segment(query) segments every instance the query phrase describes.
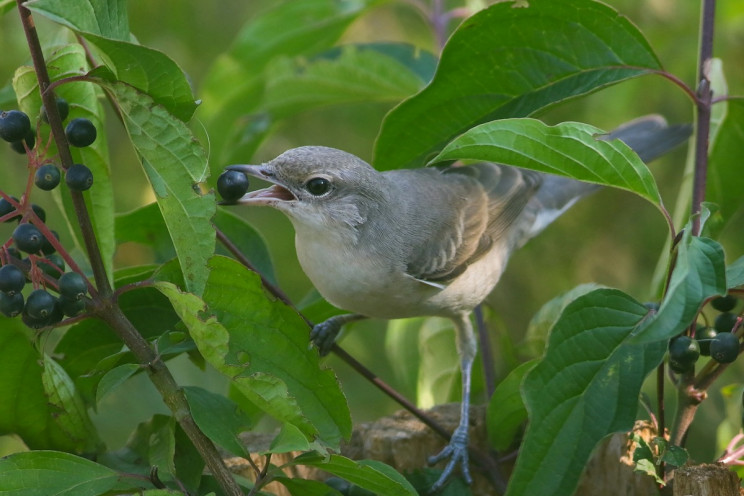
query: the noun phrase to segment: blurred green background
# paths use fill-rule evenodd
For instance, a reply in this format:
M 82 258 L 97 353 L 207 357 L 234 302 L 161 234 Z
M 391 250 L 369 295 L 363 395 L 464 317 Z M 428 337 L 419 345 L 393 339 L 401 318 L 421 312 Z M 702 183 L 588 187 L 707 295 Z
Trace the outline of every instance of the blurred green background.
M 650 280 L 669 234 L 664 221 L 649 204 L 629 194 L 607 189 L 583 201 L 514 256 L 499 285 L 489 299 L 492 333 L 499 346 L 518 345 L 532 315 L 547 301 L 581 283 L 594 282 L 622 289 L 643 301 L 656 299 Z M 161 50 L 179 63 L 191 79 L 198 99 L 202 82 L 217 57 L 228 49 L 238 31 L 258 12 L 274 4 L 273 0 L 204 2 L 164 0 L 157 2 L 129 1 L 130 29 L 142 44 Z M 312 144 L 340 147 L 369 161 L 380 122 L 392 104 L 368 103 L 312 110 L 288 121 L 246 161 L 266 161 L 290 147 Z M 672 122 L 691 122 L 693 115 L 692 106 L 683 93 L 662 77 L 646 76 L 564 104 L 539 117 L 550 123 L 569 120 L 586 122 L 607 129 L 649 112 L 661 113 Z M 692 86 L 696 76 L 698 2 L 667 0 L 610 0 L 606 1 L 639 26 L 667 69 Z M 386 2 L 354 22 L 340 42 L 405 41 L 435 52 L 437 43 L 427 21 L 408 2 Z M 290 223 L 280 213 L 261 209 L 236 209 L 263 234 L 271 251 L 280 286 L 298 303 L 313 289 L 296 261 Z M 102 429 L 111 449 L 122 445 L 135 422 L 147 419 L 154 410 L 166 410 L 143 375 L 125 385 L 133 393 L 113 396 L 134 399 L 125 403 L 105 402 L 93 419 Z M 119 124 L 112 116 L 106 131 L 109 136 L 117 212 L 125 212 L 153 201 L 149 186 Z M 718 4 L 714 55 L 722 58 L 731 94 L 744 94 L 744 1 L 720 0 Z M 731 386 L 733 397 L 727 399 L 716 390 L 702 407 L 688 439 L 696 459 L 709 459 L 721 450 L 716 430 L 723 419 L 722 438 L 739 428 L 738 386 Z M 387 381 L 407 392 L 407 381 L 396 374 L 384 351 L 384 322 L 361 323 L 342 341 L 345 348 Z M 332 356 L 328 361 L 341 378 L 356 422 L 370 420 L 394 411 L 398 407 Z M 7 87 L 17 66 L 28 63 L 28 53 L 15 10 L 0 17 L 0 87 Z M 684 147 L 652 165 L 667 207 L 673 211 L 687 155 Z M 0 189 L 21 192 L 26 179 L 24 158 L 0 146 Z M 183 359 L 176 368 L 180 382 L 224 390 L 224 383 L 214 374 L 203 374 Z M 744 253 L 744 223 L 740 217 L 721 234 L 730 262 Z M 142 246 L 124 245 L 117 253 L 117 265 L 127 266 L 150 262 L 150 253 Z M 37 23 L 42 39 L 50 42 L 60 36 L 61 28 L 37 16 Z M 720 379 L 719 385 L 741 382 L 742 360 Z M 192 127 L 207 148 L 210 129 L 203 127 L 198 110 Z M 511 354 L 497 363 L 500 378 L 514 366 Z M 51 200 L 45 206 L 51 223 L 62 223 Z M 0 107 L 7 104 L 7 92 L 0 95 Z M 9 227 L 0 227 L 0 236 L 10 235 Z M 6 452 L 16 448 L 11 440 Z

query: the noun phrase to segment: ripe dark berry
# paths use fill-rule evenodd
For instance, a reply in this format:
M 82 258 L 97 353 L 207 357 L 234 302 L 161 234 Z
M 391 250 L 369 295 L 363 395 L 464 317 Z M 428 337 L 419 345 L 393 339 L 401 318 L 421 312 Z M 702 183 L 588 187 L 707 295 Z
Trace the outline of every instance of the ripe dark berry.
M 36 227 L 29 223 L 24 223 L 17 226 L 12 235 L 12 237 L 18 249 L 28 253 L 38 253 L 43 243 L 43 237 L 40 231 Z
M 696 331 L 695 337 L 698 342 L 700 346 L 700 351 L 701 355 L 706 356 L 710 356 L 710 344 L 713 338 L 717 335 L 717 330 L 713 327 L 708 327 L 700 325 Z
M 711 357 L 720 363 L 731 363 L 737 358 L 739 350 L 739 340 L 737 336 L 729 332 L 720 332 L 711 340 L 710 347 Z
M 225 202 L 234 202 L 243 196 L 247 192 L 249 185 L 249 180 L 245 173 L 235 170 L 225 170 L 219 177 L 217 181 L 217 190 Z
M 25 310 L 21 315 L 22 320 L 25 325 L 33 329 L 40 329 L 48 325 L 50 319 L 46 318 L 38 318 L 30 316 Z
M 89 120 L 85 118 L 75 118 L 69 122 L 65 129 L 66 136 L 70 145 L 77 147 L 85 147 L 91 145 L 95 140 L 97 136 L 97 132 L 94 124 Z
M 729 295 L 714 298 L 711 302 L 712 307 L 720 312 L 728 312 L 734 309 L 738 301 L 738 300 L 734 295 L 728 294 Z
M 64 261 L 60 255 L 56 253 L 53 253 L 38 261 L 37 264 L 45 274 L 53 278 L 58 278 L 65 271 L 65 265 Z
M 7 200 L 4 198 L 0 198 L 0 217 L 4 216 L 11 213 L 11 212 L 15 211 L 15 207 Z M 4 222 L 10 222 L 10 221 L 19 219 L 21 215 L 17 215 L 10 218 Z M 15 197 L 11 197 L 14 201 L 18 202 L 18 199 Z
M 670 364 L 675 371 L 682 372 L 691 369 L 694 364 L 698 359 L 700 355 L 700 346 L 696 340 L 684 335 L 672 339 L 669 344 L 669 348 Z
M 36 204 L 32 204 L 31 207 L 33 211 L 39 218 L 42 222 L 45 222 L 46 218 L 46 214 L 44 209 L 38 205 Z
M 45 191 L 49 191 L 57 187 L 60 182 L 61 176 L 59 169 L 55 164 L 45 164 L 36 170 L 34 181 L 37 187 Z
M 0 312 L 7 317 L 14 317 L 18 315 L 23 311 L 24 305 L 24 299 L 22 293 L 15 293 L 11 295 L 0 291 Z
M 62 275 L 59 280 L 59 291 L 61 296 L 71 300 L 78 300 L 85 296 L 87 289 L 86 281 L 79 273 L 73 272 L 67 272 Z
M 14 142 L 23 140 L 31 129 L 30 120 L 25 113 L 17 110 L 0 112 L 0 138 L 8 142 Z
M 25 154 L 26 152 L 26 146 L 30 150 L 34 148 L 35 144 L 36 136 L 33 130 L 29 129 L 29 131 L 24 139 L 12 142 L 10 145 L 13 150 L 20 154 Z M 24 141 L 26 145 L 24 148 Z
M 42 243 L 41 250 L 42 255 L 50 255 L 56 252 L 56 250 L 49 240 L 45 237 Z M 59 236 L 56 231 L 52 230 L 51 232 L 55 239 L 59 241 Z
M 89 168 L 82 164 L 74 164 L 66 171 L 65 180 L 67 185 L 71 190 L 80 192 L 89 189 L 93 183 L 93 175 Z
M 56 97 L 56 104 L 60 118 L 63 122 L 69 114 L 69 105 L 67 101 L 60 97 Z M 49 123 L 48 118 L 44 105 L 42 105 L 41 110 L 42 121 Z
M 10 296 L 21 291 L 25 284 L 26 280 L 25 276 L 21 270 L 15 266 L 10 264 L 0 267 L 0 291 L 6 293 Z
M 64 315 L 71 317 L 75 316 L 82 312 L 85 308 L 85 299 L 83 298 L 75 300 L 74 299 L 70 299 L 64 296 L 60 296 L 58 299 L 58 303 Z
M 737 315 L 732 313 L 724 312 L 715 317 L 714 323 L 714 327 L 719 333 L 724 332 L 731 332 L 735 324 L 737 319 Z
M 29 316 L 35 319 L 45 319 L 49 318 L 54 310 L 54 307 L 56 303 L 56 298 L 43 289 L 36 289 L 29 294 L 26 300 L 25 311 Z

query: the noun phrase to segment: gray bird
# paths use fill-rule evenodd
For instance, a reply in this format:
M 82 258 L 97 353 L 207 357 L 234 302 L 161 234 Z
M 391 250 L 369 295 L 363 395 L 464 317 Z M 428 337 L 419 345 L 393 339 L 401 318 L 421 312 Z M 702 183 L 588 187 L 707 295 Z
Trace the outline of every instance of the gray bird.
M 419 316 L 445 316 L 454 322 L 462 375 L 462 401 L 460 422 L 444 450 L 430 459 L 431 464 L 448 458 L 447 466 L 432 489 L 439 490 L 459 463 L 464 477 L 470 483 L 468 460 L 468 425 L 471 371 L 477 347 L 471 320 L 471 311 L 487 297 L 500 278 L 512 250 L 524 244 L 577 201 L 599 186 L 493 163 L 379 172 L 356 156 L 337 149 L 317 146 L 307 146 L 289 150 L 263 165 L 234 165 L 227 167 L 270 182 L 273 186 L 246 194 L 237 203 L 270 206 L 283 212 L 293 223 L 298 261 L 319 292 L 333 305 L 355 313 L 340 315 L 316 326 L 310 335 L 323 355 L 328 352 L 343 324 L 365 317 L 391 319 Z M 631 121 L 603 138 L 624 140 L 645 161 L 651 161 L 686 140 L 691 130 L 687 125 L 669 126 L 662 117 L 654 115 Z

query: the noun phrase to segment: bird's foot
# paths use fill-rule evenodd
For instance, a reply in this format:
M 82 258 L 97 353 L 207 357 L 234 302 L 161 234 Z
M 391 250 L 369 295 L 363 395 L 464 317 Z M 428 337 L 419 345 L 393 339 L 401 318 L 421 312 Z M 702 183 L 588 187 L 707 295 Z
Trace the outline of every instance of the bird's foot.
M 429 465 L 434 464 L 446 459 L 449 459 L 442 473 L 430 490 L 430 494 L 437 492 L 446 484 L 455 468 L 460 463 L 462 475 L 467 484 L 471 484 L 472 480 L 469 469 L 468 444 L 468 435 L 467 426 L 459 426 L 453 434 L 448 445 L 442 451 L 428 459 Z
M 310 337 L 311 343 L 315 345 L 318 348 L 320 356 L 324 356 L 329 353 L 339 334 L 343 325 L 344 324 L 333 318 L 332 318 L 315 325 L 311 331 Z

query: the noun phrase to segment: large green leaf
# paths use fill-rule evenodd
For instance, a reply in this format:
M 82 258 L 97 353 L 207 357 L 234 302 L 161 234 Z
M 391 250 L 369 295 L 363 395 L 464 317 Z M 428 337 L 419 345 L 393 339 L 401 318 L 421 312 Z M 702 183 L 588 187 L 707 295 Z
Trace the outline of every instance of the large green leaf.
M 127 40 L 130 36 L 127 12 L 126 0 L 29 0 L 24 3 L 25 8 L 45 16 L 78 32 L 87 32 L 114 39 Z
M 189 121 L 197 106 L 188 79 L 180 67 L 169 57 L 160 51 L 133 43 L 101 37 L 88 33 L 82 33 L 84 37 L 98 49 L 98 53 L 107 70 L 96 69 L 93 74 L 112 81 L 121 81 L 130 85 L 149 96 L 157 103 L 163 106 L 173 115 L 184 121 Z
M 635 26 L 609 6 L 590 0 L 532 0 L 518 5 L 511 1 L 499 2 L 467 19 L 461 24 L 445 46 L 437 72 L 431 84 L 388 114 L 377 139 L 374 162 L 377 169 L 393 169 L 405 166 L 421 166 L 456 136 L 476 125 L 496 119 L 527 116 L 556 103 L 594 91 L 605 86 L 662 68 L 647 42 Z
M 52 405 L 42 382 L 43 369 L 38 351 L 34 347 L 28 336 L 28 331 L 19 319 L 0 318 L 0 361 L 3 365 L 0 369 L 0 407 L 0 434 L 17 434 L 30 449 L 56 449 L 83 452 L 84 446 L 76 439 L 71 438 L 54 419 L 59 412 Z
M 93 172 L 95 184 L 84 196 L 99 248 L 108 274 L 112 274 L 112 259 L 115 248 L 114 227 L 114 210 L 113 191 L 109 166 L 108 145 L 104 132 L 99 132 L 96 140 L 91 146 L 71 149 L 75 162 L 85 164 Z M 102 131 L 105 118 L 103 108 L 100 103 L 101 90 L 87 82 L 72 82 L 56 88 L 55 93 L 70 102 L 70 114 L 68 119 L 83 117 L 91 120 L 98 129 Z M 73 76 L 79 76 L 81 70 L 89 67 L 83 46 L 73 44 L 54 48 L 47 56 L 47 62 L 50 78 L 54 81 Z M 16 72 L 14 83 L 20 106 L 29 116 L 39 116 L 41 100 L 35 72 L 32 67 L 22 66 Z M 82 236 L 69 193 L 64 186 L 53 191 L 54 198 L 60 205 L 77 245 L 82 248 Z M 40 129 L 43 141 L 46 142 L 50 127 L 44 123 Z M 56 148 L 53 143 L 47 152 L 51 155 L 56 154 Z
M 208 263 L 210 274 L 203 301 L 194 295 L 183 293 L 170 283 L 161 282 L 156 285 L 169 299 L 187 327 L 204 358 L 218 370 L 230 378 L 235 387 L 258 406 L 278 420 L 289 423 L 300 429 L 309 440 L 337 446 L 341 438 L 350 434 L 351 423 L 344 396 L 332 371 L 319 368 L 317 351 L 309 348 L 308 327 L 296 312 L 273 298 L 268 298 L 257 275 L 231 259 L 215 256 Z
M 707 194 L 706 199 L 717 204 L 721 216 L 727 221 L 742 208 L 742 191 L 744 191 L 744 177 L 741 173 L 741 158 L 744 153 L 744 99 L 734 99 L 727 101 L 728 111 L 717 133 L 712 148 L 709 161 L 709 170 L 707 182 Z
M 89 460 L 66 453 L 50 451 L 33 451 L 13 454 L 0 460 L 0 496 L 97 496 L 105 493 L 115 487 L 121 477 L 117 472 Z
M 216 394 L 201 388 L 191 386 L 184 389 L 193 418 L 199 428 L 215 443 L 237 456 L 249 456 L 239 438 L 239 434 L 250 429 L 254 423 L 235 403 L 225 396 Z
M 331 455 L 327 457 L 313 453 L 307 453 L 296 458 L 287 465 L 303 465 L 315 467 L 343 478 L 354 484 L 378 494 L 383 494 L 387 496 L 417 495 L 416 491 L 403 476 L 390 467 L 378 461 L 370 460 L 354 461 L 339 455 Z
M 202 293 L 208 274 L 205 261 L 213 254 L 215 243 L 215 233 L 210 221 L 216 209 L 213 193 L 200 193 L 200 184 L 205 180 L 207 172 L 207 162 L 204 150 L 195 139 L 184 123 L 176 118 L 146 95 L 123 83 L 103 83 L 116 102 L 131 140 L 141 159 L 143 167 L 154 190 L 158 204 L 173 242 L 183 272 L 186 288 L 198 295 Z
M 504 380 L 499 383 L 489 401 L 487 412 L 487 430 L 489 443 L 491 447 L 498 451 L 506 451 L 511 447 L 520 428 L 527 421 L 527 411 L 521 395 L 521 386 L 524 375 L 535 366 L 536 359 L 522 364 L 510 372 Z
M 565 496 L 572 494 L 588 459 L 596 444 L 609 433 L 628 430 L 634 425 L 641 385 L 645 378 L 661 361 L 666 350 L 666 342 L 639 345 L 631 343 L 630 338 L 647 315 L 648 309 L 624 293 L 611 289 L 599 289 L 579 297 L 567 306 L 552 330 L 545 356 L 526 376 L 522 388 L 530 420 L 506 496 L 530 495 Z
M 657 314 L 634 338 L 635 342 L 644 343 L 667 340 L 678 334 L 692 323 L 706 299 L 716 295 L 723 295 L 727 293 L 725 259 L 723 249 L 719 243 L 708 238 L 691 236 L 689 223 L 682 239 L 678 244 L 674 268 L 664 297 Z
M 635 193 L 659 207 L 661 200 L 653 175 L 634 151 L 622 141 L 598 139 L 605 133 L 600 129 L 586 124 L 570 122 L 549 126 L 538 120 L 526 118 L 516 118 L 495 121 L 483 124 L 471 129 L 448 144 L 431 162 L 451 160 L 470 159 L 495 162 L 563 176 L 583 181 L 619 188 Z

